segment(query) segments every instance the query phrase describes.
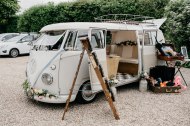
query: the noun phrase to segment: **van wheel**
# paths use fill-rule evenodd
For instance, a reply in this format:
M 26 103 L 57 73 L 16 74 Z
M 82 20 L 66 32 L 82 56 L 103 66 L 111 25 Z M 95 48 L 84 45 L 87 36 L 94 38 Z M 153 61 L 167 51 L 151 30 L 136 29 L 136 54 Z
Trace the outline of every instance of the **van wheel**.
M 92 93 L 90 82 L 88 82 L 90 81 L 86 82 L 81 86 L 77 95 L 76 100 L 78 103 L 85 104 L 93 102 L 96 98 L 96 93 Z
M 19 55 L 19 51 L 16 49 L 12 49 L 9 54 L 11 56 L 9 57 L 15 58 Z

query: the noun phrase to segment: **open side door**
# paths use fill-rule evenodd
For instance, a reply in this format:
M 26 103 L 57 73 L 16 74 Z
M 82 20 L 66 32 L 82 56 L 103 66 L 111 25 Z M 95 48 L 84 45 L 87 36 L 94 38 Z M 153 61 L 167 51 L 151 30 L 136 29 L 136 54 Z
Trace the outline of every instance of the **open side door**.
M 143 34 L 144 34 L 144 38 L 143 36 L 144 41 L 142 43 L 142 57 L 143 71 L 148 72 L 150 68 L 156 66 L 158 63 L 157 55 L 157 51 L 155 47 L 156 41 L 163 42 L 164 44 L 165 40 L 163 34 L 161 30 L 153 31 L 147 31 L 145 30 Z M 160 64 L 162 64 L 161 62 Z
M 91 28 L 90 27 L 88 34 L 88 36 L 90 43 L 92 47 L 93 52 L 96 54 L 97 58 L 98 59 L 100 64 L 99 64 L 102 68 L 104 73 L 104 77 L 108 77 L 107 67 L 106 52 L 106 40 L 105 42 L 106 35 L 106 31 L 105 29 Z M 100 83 L 98 79 L 91 63 L 89 61 L 89 71 L 91 86 L 92 92 L 94 93 L 99 91 L 102 90 L 101 84 Z

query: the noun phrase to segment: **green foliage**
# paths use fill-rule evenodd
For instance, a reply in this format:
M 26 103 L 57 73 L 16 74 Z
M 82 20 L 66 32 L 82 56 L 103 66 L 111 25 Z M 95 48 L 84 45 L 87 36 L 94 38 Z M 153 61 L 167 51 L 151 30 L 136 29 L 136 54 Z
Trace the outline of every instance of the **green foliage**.
M 94 21 L 94 18 L 98 16 L 110 14 L 121 14 L 119 13 L 128 14 L 136 14 L 141 15 L 152 16 L 158 18 L 164 17 L 163 16 L 163 11 L 169 0 L 79 0 L 75 2 L 65 3 L 61 3 L 57 5 L 52 4 L 54 3 L 49 3 L 48 5 L 38 6 L 33 7 L 23 13 L 20 17 L 18 23 L 18 27 L 20 31 L 38 31 L 44 26 L 48 24 L 63 22 L 83 22 Z
M 5 32 L 6 30 L 6 26 L 13 17 L 18 10 L 19 8 L 18 1 L 16 0 L 0 0 L 0 32 Z
M 25 80 L 22 85 L 25 92 L 26 90 L 27 92 L 28 87 L 29 89 L 29 84 L 27 80 Z
M 15 15 L 16 16 L 12 16 L 7 22 L 6 28 L 6 32 L 18 32 L 17 26 L 18 20 L 19 17 Z
M 180 47 L 185 45 L 188 49 L 189 51 L 190 49 L 190 1 L 188 0 L 177 0 L 175 1 L 171 1 L 168 5 L 166 9 L 165 15 L 167 18 L 168 19 L 166 24 L 166 28 L 167 38 L 169 38 L 175 45 L 178 49 L 179 52 Z
M 42 27 L 49 24 L 54 23 L 54 18 L 57 14 L 56 10 L 54 8 L 54 4 L 52 3 L 47 4 L 49 5 L 45 5 L 35 6 L 24 12 L 23 15 L 21 15 L 19 20 L 18 23 L 19 30 L 23 32 L 31 32 L 38 31 L 40 27 Z

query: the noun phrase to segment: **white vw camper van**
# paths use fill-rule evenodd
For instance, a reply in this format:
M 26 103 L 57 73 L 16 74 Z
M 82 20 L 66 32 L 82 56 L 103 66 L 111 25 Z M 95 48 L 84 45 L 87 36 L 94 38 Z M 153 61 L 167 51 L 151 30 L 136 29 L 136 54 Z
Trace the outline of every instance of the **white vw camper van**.
M 80 22 L 62 23 L 47 25 L 40 30 L 41 35 L 33 45 L 32 50 L 31 50 L 26 72 L 27 79 L 23 85 L 28 96 L 33 99 L 38 101 L 50 103 L 66 103 L 68 96 L 75 74 L 82 50 L 82 45 L 79 39 L 79 36 L 84 35 L 88 35 L 91 44 L 94 52 L 96 52 L 98 58 L 103 67 L 104 72 L 108 78 L 108 64 L 107 60 L 116 56 L 119 57 L 117 68 L 117 74 L 114 78 L 118 80 L 117 86 L 119 86 L 139 81 L 142 72 L 146 71 L 148 72 L 150 67 L 157 65 L 159 63 L 157 59 L 155 46 L 156 40 L 164 43 L 165 41 L 162 31 L 159 28 L 166 19 L 151 19 L 153 20 L 142 21 L 142 22 L 123 20 L 115 21 L 106 20 L 102 22 Z M 71 102 L 75 100 L 81 103 L 89 103 L 95 100 L 97 92 L 101 91 L 101 87 L 94 74 L 94 72 L 91 68 L 87 55 L 85 53 L 73 93 L 71 98 Z M 109 42 L 109 46 L 105 44 Z

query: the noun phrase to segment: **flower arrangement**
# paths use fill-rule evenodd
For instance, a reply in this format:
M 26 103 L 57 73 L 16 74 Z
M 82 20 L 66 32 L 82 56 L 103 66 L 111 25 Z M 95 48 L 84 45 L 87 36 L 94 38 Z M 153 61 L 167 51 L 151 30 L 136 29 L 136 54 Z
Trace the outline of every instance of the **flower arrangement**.
M 109 81 L 109 83 L 110 87 L 115 86 L 119 81 L 117 79 L 111 78 Z
M 136 41 L 126 40 L 128 41 L 125 41 L 115 44 L 119 46 L 121 45 L 130 46 L 136 46 L 137 44 L 137 42 Z
M 140 75 L 140 77 L 144 79 L 148 79 L 149 77 L 148 73 L 146 72 L 142 72 Z
M 47 91 L 49 90 L 41 89 L 35 89 L 31 87 L 30 86 L 28 81 L 26 79 L 25 81 L 22 85 L 25 92 L 27 96 L 33 99 L 34 99 L 34 96 L 38 96 L 40 98 L 46 97 L 53 98 L 51 97 L 57 98 L 57 96 L 53 94 L 51 94 Z

